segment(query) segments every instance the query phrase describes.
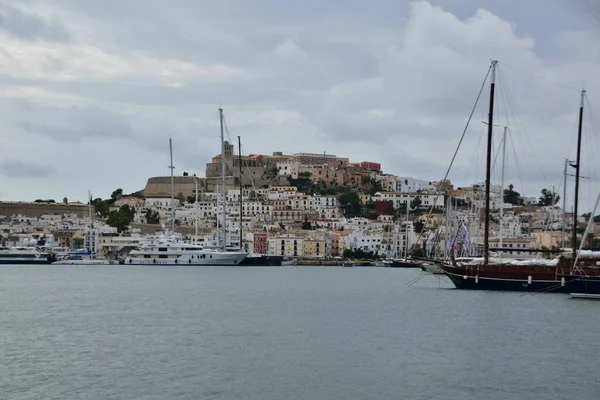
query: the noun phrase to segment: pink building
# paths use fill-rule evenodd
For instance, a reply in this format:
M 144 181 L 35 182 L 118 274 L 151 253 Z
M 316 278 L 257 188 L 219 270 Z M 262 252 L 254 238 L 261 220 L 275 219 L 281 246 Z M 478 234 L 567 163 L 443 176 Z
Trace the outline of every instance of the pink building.
M 253 253 L 258 254 L 266 254 L 267 252 L 268 245 L 267 244 L 267 233 L 263 232 L 259 232 L 261 233 L 254 233 L 253 248 Z
M 287 199 L 278 199 L 276 200 L 267 200 L 266 203 L 267 205 L 271 205 L 273 208 L 273 210 L 285 210 L 286 208 L 287 203 Z
M 380 171 L 381 171 L 381 164 L 379 163 L 367 161 L 364 161 L 360 163 L 360 167 L 371 170 Z

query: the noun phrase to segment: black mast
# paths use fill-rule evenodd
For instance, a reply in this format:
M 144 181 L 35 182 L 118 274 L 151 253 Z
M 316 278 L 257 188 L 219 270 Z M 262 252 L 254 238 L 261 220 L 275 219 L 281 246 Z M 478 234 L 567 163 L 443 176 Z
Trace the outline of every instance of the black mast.
M 239 227 L 240 235 L 240 251 L 244 251 L 243 246 L 243 242 L 242 238 L 243 236 L 242 229 L 243 201 L 242 199 L 243 187 L 242 172 L 243 174 L 242 165 L 241 140 L 240 135 L 238 137 L 238 152 L 239 158 L 238 162 L 239 166 L 239 184 L 240 188 L 239 201 L 240 225 Z
M 573 223 L 572 244 L 573 256 L 576 257 L 577 250 L 577 226 L 578 204 L 579 191 L 580 169 L 581 142 L 582 136 L 582 125 L 583 113 L 585 90 L 582 90 L 580 104 L 578 126 L 577 156 L 575 166 L 574 166 L 576 170 L 575 175 L 575 184 L 574 207 Z
M 494 95 L 495 87 L 496 66 L 497 61 L 493 60 L 491 64 L 490 97 L 489 105 L 488 124 L 487 158 L 486 165 L 485 197 L 484 237 L 484 264 L 489 264 L 489 224 L 490 202 L 490 191 L 491 169 L 492 148 L 493 126 Z

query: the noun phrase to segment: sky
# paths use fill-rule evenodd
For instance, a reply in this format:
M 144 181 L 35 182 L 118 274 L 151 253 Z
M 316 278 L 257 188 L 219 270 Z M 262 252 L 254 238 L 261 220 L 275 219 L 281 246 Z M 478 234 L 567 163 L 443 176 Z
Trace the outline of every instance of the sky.
M 0 200 L 31 201 L 38 198 L 85 200 L 90 189 L 95 197 L 108 197 L 116 187 L 127 193 L 142 189 L 150 176 L 169 175 L 168 139 L 172 138 L 176 173 L 204 174 L 205 163 L 220 152 L 218 108 L 223 107 L 230 135 L 236 143 L 240 135 L 244 154 L 315 152 L 348 157 L 354 162 L 369 161 L 381 162 L 384 172 L 434 181 L 444 177 L 492 59 L 498 60 L 494 157 L 494 182 L 500 183 L 500 144 L 504 125 L 508 126 L 504 180 L 524 195 L 536 197 L 543 186 L 562 192 L 564 158 L 575 158 L 578 108 L 581 88 L 587 89 L 582 154 L 582 205 L 590 209 L 599 191 L 600 151 L 600 109 L 593 107 L 600 104 L 600 2 L 595 0 L 560 0 L 507 2 L 502 0 L 358 1 L 223 0 L 219 2 L 199 0 L 115 0 L 93 1 L 49 0 L 0 0 Z M 456 187 L 483 180 L 489 88 L 486 84 L 449 176 Z

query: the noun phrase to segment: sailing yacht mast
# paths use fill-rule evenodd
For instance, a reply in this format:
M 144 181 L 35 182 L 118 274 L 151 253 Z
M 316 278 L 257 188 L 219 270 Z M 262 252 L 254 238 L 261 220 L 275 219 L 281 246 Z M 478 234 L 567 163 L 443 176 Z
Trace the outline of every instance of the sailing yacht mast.
M 198 236 L 198 225 L 199 219 L 198 198 L 198 178 L 195 178 L 195 233 L 194 244 L 197 244 Z
M 224 130 L 223 115 L 223 109 L 219 107 L 220 121 L 220 128 L 221 150 L 221 202 L 222 208 L 221 235 L 221 246 L 224 252 L 226 249 L 226 213 L 225 206 L 226 208 L 225 189 L 225 171 L 226 167 L 225 158 Z
M 582 123 L 585 92 L 585 90 L 582 90 L 580 104 L 578 126 L 577 156 L 575 166 L 574 166 L 576 170 L 575 175 L 575 183 L 574 206 L 572 240 L 572 244 L 573 256 L 576 257 L 577 253 L 577 221 L 578 207 L 579 189 L 581 154 Z
M 407 198 L 406 205 L 406 211 L 405 230 L 405 242 L 404 255 L 404 259 L 405 263 L 407 261 L 408 249 L 409 242 L 408 235 L 408 231 L 409 211 L 409 203 Z
M 493 119 L 494 101 L 495 81 L 497 60 L 493 60 L 491 64 L 490 91 L 490 96 L 488 120 L 488 134 L 487 151 L 486 170 L 485 193 L 485 204 L 484 227 L 484 264 L 489 264 L 489 224 L 490 202 L 490 191 L 491 169 L 491 164 L 493 129 Z
M 173 164 L 172 143 L 172 140 L 170 137 L 169 141 L 170 157 L 170 164 L 168 168 L 170 168 L 171 172 L 171 208 L 171 234 L 175 233 L 174 232 L 175 226 L 175 215 L 174 192 L 174 171 L 175 167 Z
M 88 249 L 90 253 L 90 257 L 93 258 L 92 243 L 92 231 L 93 227 L 92 212 L 92 196 L 90 191 L 88 190 L 89 205 L 88 210 L 89 218 L 88 239 Z
M 239 157 L 238 161 L 239 167 L 239 187 L 240 191 L 239 196 L 239 230 L 240 250 L 243 251 L 243 243 L 242 220 L 243 202 L 242 195 L 243 189 L 242 172 L 243 174 L 242 165 L 241 140 L 240 135 L 238 138 L 238 153 Z

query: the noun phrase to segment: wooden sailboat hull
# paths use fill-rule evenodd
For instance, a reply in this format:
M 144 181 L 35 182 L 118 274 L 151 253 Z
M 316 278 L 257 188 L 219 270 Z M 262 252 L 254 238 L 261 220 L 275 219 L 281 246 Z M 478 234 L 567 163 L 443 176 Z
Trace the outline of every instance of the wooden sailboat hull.
M 539 266 L 531 267 L 515 267 L 500 265 L 457 267 L 446 265 L 440 266 L 448 277 L 449 277 L 457 289 L 505 291 L 534 292 L 569 293 L 568 284 L 563 285 L 560 278 L 556 273 L 556 268 Z

